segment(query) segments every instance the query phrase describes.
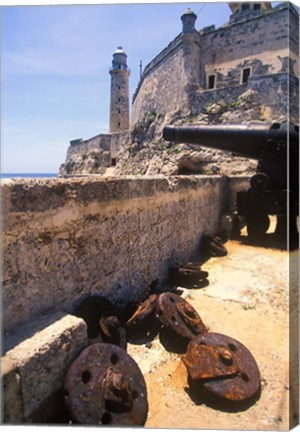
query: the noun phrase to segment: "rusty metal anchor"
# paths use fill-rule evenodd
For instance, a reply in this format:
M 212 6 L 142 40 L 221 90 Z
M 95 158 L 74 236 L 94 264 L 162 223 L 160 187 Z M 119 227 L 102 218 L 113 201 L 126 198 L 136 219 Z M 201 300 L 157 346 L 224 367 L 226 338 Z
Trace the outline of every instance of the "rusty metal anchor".
M 81 353 L 71 364 L 67 372 L 64 385 L 65 403 L 72 418 L 76 423 L 95 425 L 124 426 L 141 426 L 145 423 L 148 411 L 147 391 L 144 378 L 136 362 L 121 348 L 115 345 L 102 343 L 95 343 L 84 349 Z
M 157 302 L 157 314 L 159 319 L 165 327 L 174 332 L 179 336 L 187 339 L 191 339 L 197 335 L 203 334 L 206 330 L 205 326 L 197 312 L 189 303 L 178 295 L 169 292 L 159 295 Z
M 248 349 L 238 341 L 226 335 L 215 333 L 207 333 L 196 337 L 189 344 L 186 354 L 182 356 L 182 360 L 186 367 L 189 375 L 194 384 L 220 399 L 233 403 L 246 401 L 254 397 L 258 392 L 260 388 L 260 375 L 258 367 L 254 358 Z

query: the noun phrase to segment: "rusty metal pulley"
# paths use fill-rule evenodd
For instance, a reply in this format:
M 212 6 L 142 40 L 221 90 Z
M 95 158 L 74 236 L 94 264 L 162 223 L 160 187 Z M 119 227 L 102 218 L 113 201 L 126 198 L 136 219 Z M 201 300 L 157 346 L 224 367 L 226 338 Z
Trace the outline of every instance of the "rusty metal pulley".
M 156 336 L 161 326 L 160 322 L 156 316 L 157 306 L 156 308 L 158 295 L 157 294 L 153 294 L 148 297 L 149 298 L 140 305 L 126 323 L 126 327 L 128 338 L 132 341 L 136 340 L 143 341 L 147 341 L 152 338 Z
M 200 288 L 206 285 L 207 283 L 208 272 L 200 269 L 200 267 L 191 262 L 178 267 L 170 269 L 168 277 L 170 285 L 173 286 L 179 286 L 189 288 Z
M 202 334 L 206 332 L 206 328 L 196 310 L 185 300 L 178 295 L 169 292 L 159 295 L 157 302 L 157 314 L 159 319 L 165 327 L 174 332 L 179 336 L 187 339 L 191 339 L 197 335 Z
M 190 378 L 194 384 L 197 384 L 200 389 L 204 389 L 211 394 L 216 397 L 227 402 L 236 403 L 247 401 L 255 396 L 258 392 L 260 388 L 260 375 L 258 367 L 254 358 L 248 349 L 238 341 L 226 335 L 215 333 L 208 333 L 195 337 L 189 344 L 186 354 L 182 356 L 182 360 L 186 367 Z
M 121 348 L 115 345 L 102 343 L 95 343 L 84 349 L 81 353 L 71 364 L 67 372 L 64 385 L 65 403 L 73 421 L 81 424 L 118 426 L 141 426 L 145 423 L 148 411 L 147 391 L 144 378 L 136 362 Z
M 99 319 L 99 325 L 103 342 L 110 343 L 117 345 L 126 350 L 127 346 L 127 336 L 125 327 L 121 323 L 119 319 L 116 315 L 107 315 L 103 314 L 105 315 Z
M 141 325 L 147 320 L 152 318 L 156 311 L 156 304 L 158 296 L 159 295 L 153 294 L 149 296 L 147 300 L 142 303 L 136 310 L 134 314 L 131 317 L 126 323 L 126 327 L 129 328 L 133 328 L 134 326 Z
M 229 253 L 228 252 L 226 248 L 223 244 L 223 242 L 220 236 L 214 236 L 206 235 L 202 237 L 201 247 L 201 251 L 205 254 L 207 254 L 214 257 L 221 257 L 225 256 Z
M 125 349 L 127 345 L 127 340 L 126 329 L 121 323 L 118 317 L 116 308 L 114 306 L 107 298 L 100 296 L 90 296 L 83 301 L 74 311 L 75 315 L 81 318 L 86 322 L 89 341 L 91 343 L 103 342 L 115 344 Z

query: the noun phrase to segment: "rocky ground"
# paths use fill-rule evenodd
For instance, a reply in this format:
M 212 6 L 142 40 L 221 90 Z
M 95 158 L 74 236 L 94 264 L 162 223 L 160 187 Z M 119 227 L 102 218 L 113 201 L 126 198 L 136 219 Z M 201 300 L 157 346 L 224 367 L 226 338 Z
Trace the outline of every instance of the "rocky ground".
M 257 402 L 244 411 L 230 412 L 219 409 L 201 400 L 191 396 L 187 379 L 187 372 L 181 360 L 181 355 L 167 350 L 158 337 L 146 344 L 130 344 L 128 351 L 138 363 L 146 379 L 149 402 L 149 414 L 145 427 L 150 428 L 170 428 L 256 430 L 287 430 L 291 426 L 289 421 L 297 422 L 298 404 L 296 398 L 297 386 L 294 378 L 289 376 L 291 370 L 298 365 L 296 357 L 289 350 L 289 339 L 294 330 L 289 320 L 291 316 L 290 308 L 297 292 L 296 273 L 290 272 L 290 284 L 288 283 L 289 269 L 288 253 L 284 250 L 254 246 L 243 242 L 243 236 L 241 241 L 231 241 L 226 244 L 228 255 L 221 258 L 211 258 L 202 265 L 202 269 L 209 272 L 209 286 L 199 289 L 182 289 L 184 298 L 195 308 L 210 331 L 222 333 L 240 341 L 250 350 L 257 362 L 261 376 L 261 394 Z M 297 264 L 297 250 L 291 253 L 291 259 Z

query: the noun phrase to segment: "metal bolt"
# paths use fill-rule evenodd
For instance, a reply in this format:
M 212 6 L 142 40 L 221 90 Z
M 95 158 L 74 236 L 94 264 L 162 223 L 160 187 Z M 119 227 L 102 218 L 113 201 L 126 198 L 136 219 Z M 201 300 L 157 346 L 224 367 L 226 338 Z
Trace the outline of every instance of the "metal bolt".
M 219 355 L 222 362 L 227 365 L 231 365 L 233 362 L 233 360 L 232 355 L 230 351 L 226 349 L 222 349 L 221 351 L 220 349 L 220 353 Z

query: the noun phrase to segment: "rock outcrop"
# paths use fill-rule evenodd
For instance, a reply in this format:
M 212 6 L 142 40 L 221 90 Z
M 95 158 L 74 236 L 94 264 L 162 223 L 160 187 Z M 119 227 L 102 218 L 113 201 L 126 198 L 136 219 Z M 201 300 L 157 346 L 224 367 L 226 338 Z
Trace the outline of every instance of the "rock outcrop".
M 190 145 L 183 143 L 176 143 L 168 142 L 163 139 L 163 127 L 168 124 L 193 124 L 198 125 L 217 124 L 233 124 L 262 123 L 275 121 L 286 121 L 282 118 L 274 119 L 272 112 L 268 107 L 262 104 L 259 93 L 253 89 L 249 89 L 237 98 L 229 98 L 207 103 L 198 115 L 183 116 L 181 112 L 169 113 L 165 115 L 154 110 L 147 112 L 141 120 L 134 125 L 123 145 L 119 145 L 115 170 L 109 170 L 111 158 L 110 152 L 102 149 L 89 151 L 85 153 L 76 153 L 62 166 L 60 171 L 62 175 L 94 174 L 115 176 L 128 175 L 181 175 L 196 174 L 213 175 L 217 174 L 224 175 L 251 175 L 255 172 L 257 161 L 245 158 L 233 156 L 230 152 L 221 151 L 204 147 L 200 145 Z
M 199 145 L 188 145 L 184 143 L 165 142 L 162 137 L 163 128 L 167 124 L 195 124 L 199 125 L 216 124 L 234 124 L 270 122 L 274 120 L 268 108 L 261 104 L 258 92 L 252 90 L 248 90 L 235 100 L 228 101 L 220 100 L 214 103 L 210 103 L 202 109 L 201 114 L 184 117 L 178 112 L 164 116 L 154 111 L 147 113 L 143 119 L 137 124 L 131 132 L 131 141 L 129 145 L 121 149 L 116 169 L 114 175 L 130 174 L 137 175 L 153 175 L 160 174 L 167 175 L 190 174 L 203 174 L 208 175 L 213 174 L 228 175 L 253 174 L 258 161 L 239 157 L 233 157 L 231 153 L 203 147 Z

